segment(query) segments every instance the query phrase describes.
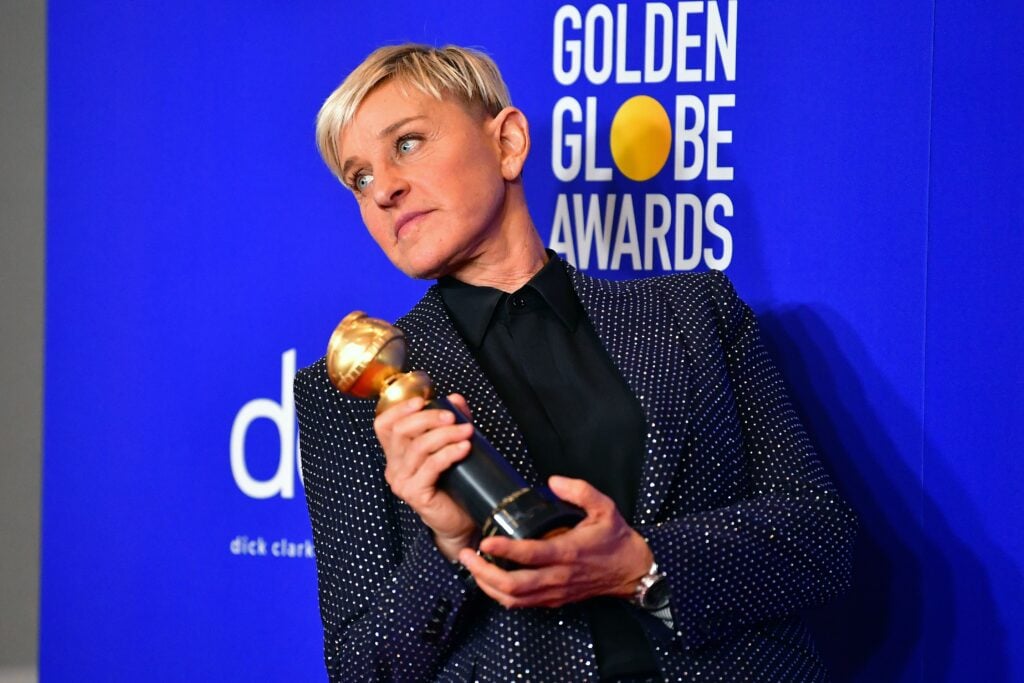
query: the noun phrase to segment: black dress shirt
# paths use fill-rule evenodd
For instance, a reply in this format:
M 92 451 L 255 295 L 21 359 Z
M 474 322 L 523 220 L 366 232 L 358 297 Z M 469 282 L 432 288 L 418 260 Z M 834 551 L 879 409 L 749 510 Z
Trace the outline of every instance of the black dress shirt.
M 556 474 L 585 480 L 610 497 L 626 520 L 632 517 L 643 458 L 645 420 L 642 409 L 598 339 L 575 294 L 561 260 L 550 251 L 548 262 L 524 287 L 510 294 L 492 288 L 471 286 L 449 277 L 439 280 L 440 292 L 454 323 L 519 426 L 539 473 L 545 477 Z M 633 608 L 616 598 L 594 598 L 585 603 L 595 643 L 597 660 L 603 680 L 657 673 L 649 643 L 630 612 Z

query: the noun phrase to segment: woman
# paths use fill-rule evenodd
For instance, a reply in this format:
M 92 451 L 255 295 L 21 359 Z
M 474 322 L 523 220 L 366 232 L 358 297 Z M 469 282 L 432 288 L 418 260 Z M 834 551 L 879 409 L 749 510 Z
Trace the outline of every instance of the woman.
M 527 209 L 521 176 L 531 142 L 526 117 L 511 104 L 499 71 L 489 58 L 472 50 L 407 45 L 377 49 L 327 99 L 317 120 L 318 145 L 328 166 L 354 194 L 368 230 L 396 267 L 411 277 L 439 280 L 398 324 L 411 344 L 410 367 L 426 370 L 464 411 L 532 485 L 547 483 L 557 495 L 584 508 L 588 518 L 571 531 L 546 541 L 480 540 L 470 518 L 436 485 L 439 474 L 468 453 L 470 428 L 412 398 L 373 418 L 373 402 L 346 398 L 329 386 L 323 359 L 295 378 L 304 478 L 316 546 L 327 665 L 333 680 L 821 680 L 826 676 L 806 631 L 792 614 L 842 591 L 848 581 L 854 519 L 821 468 L 758 336 L 752 314 L 721 273 L 683 274 L 625 283 L 604 282 L 581 274 L 545 250 Z M 515 561 L 521 569 L 505 571 L 475 553 L 479 550 Z M 667 586 L 668 606 L 654 599 L 652 586 Z

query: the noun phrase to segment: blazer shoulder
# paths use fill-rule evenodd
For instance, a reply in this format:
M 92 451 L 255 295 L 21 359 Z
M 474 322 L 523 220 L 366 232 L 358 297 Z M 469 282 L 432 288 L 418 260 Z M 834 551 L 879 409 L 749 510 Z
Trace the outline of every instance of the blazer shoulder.
M 344 394 L 335 387 L 328 376 L 326 356 L 322 356 L 315 362 L 297 371 L 293 381 L 293 388 L 300 427 L 312 427 L 317 420 L 322 420 L 327 413 L 331 413 L 331 422 L 338 422 L 341 416 L 359 426 L 372 425 L 376 400 L 356 398 Z M 444 306 L 436 286 L 432 286 L 411 309 L 394 323 L 416 347 L 419 338 L 432 336 L 438 328 L 439 322 L 446 318 Z
M 324 429 L 328 426 L 338 426 L 343 423 L 350 422 L 354 425 L 372 425 L 375 401 L 371 399 L 360 399 L 345 395 L 334 386 L 327 373 L 326 355 L 312 364 L 297 371 L 293 381 L 293 391 L 300 430 Z
M 395 325 L 407 334 L 416 335 L 425 334 L 429 336 L 430 332 L 448 321 L 448 314 L 439 290 L 436 284 L 431 286 L 410 310 L 395 321 Z
M 293 381 L 294 392 L 296 397 L 310 398 L 328 388 L 333 388 L 328 378 L 326 364 L 326 356 L 322 356 L 315 362 L 297 371 Z
M 636 293 L 642 295 L 658 294 L 680 300 L 729 298 L 736 296 L 732 283 L 724 272 L 718 270 L 672 273 L 628 280 L 611 280 L 602 278 L 580 271 L 569 264 L 565 264 L 571 276 L 577 280 L 583 287 L 609 291 L 615 293 Z
M 735 328 L 750 312 L 739 298 L 728 276 L 721 271 L 714 270 L 696 273 L 692 272 L 674 273 L 629 280 L 607 280 L 584 273 L 567 264 L 567 268 L 584 305 L 635 300 L 659 301 L 672 310 L 684 329 L 711 327 L 707 323 L 714 321 L 720 330 Z
M 702 272 L 688 272 L 667 274 L 634 281 L 645 287 L 656 289 L 669 296 L 680 299 L 727 299 L 736 296 L 735 289 L 730 279 L 722 270 L 710 270 Z
M 722 271 L 711 270 L 697 273 L 689 272 L 668 274 L 633 280 L 619 282 L 605 281 L 583 275 L 583 277 L 598 283 L 608 283 L 612 286 L 628 289 L 642 296 L 653 296 L 667 300 L 676 310 L 710 306 L 719 314 L 727 312 L 741 302 L 729 277 Z
M 651 294 L 665 299 L 687 327 L 707 328 L 715 330 L 722 341 L 728 343 L 754 319 L 752 311 L 738 295 L 731 280 L 724 272 L 716 269 L 698 273 L 679 273 L 653 277 L 641 281 Z
M 329 379 L 325 354 L 313 363 L 298 370 L 294 378 L 293 385 L 297 403 L 302 398 L 314 401 L 318 395 L 323 394 L 333 402 L 339 401 L 361 404 L 366 401 L 362 399 L 352 399 L 336 389 Z M 442 303 L 435 286 L 430 288 L 411 310 L 394 322 L 407 335 L 411 329 L 417 330 L 422 327 L 429 328 L 439 314 L 444 316 Z

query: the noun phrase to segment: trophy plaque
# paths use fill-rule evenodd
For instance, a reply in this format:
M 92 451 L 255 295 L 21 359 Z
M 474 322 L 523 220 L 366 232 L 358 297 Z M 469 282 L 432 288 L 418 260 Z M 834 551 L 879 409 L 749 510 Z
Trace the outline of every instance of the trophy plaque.
M 517 539 L 535 539 L 553 536 L 575 526 L 586 516 L 581 509 L 558 498 L 545 487 L 531 488 L 476 428 L 471 439 L 470 453 L 442 474 L 437 485 L 461 505 L 479 527 L 483 536 L 501 535 Z M 439 409 L 451 411 L 459 424 L 470 421 L 447 398 L 434 396 L 432 379 L 423 371 L 403 372 L 407 349 L 405 337 L 401 330 L 382 320 L 369 317 L 361 311 L 354 311 L 343 318 L 330 338 L 327 355 L 327 372 L 332 383 L 342 392 L 352 397 L 377 399 L 377 415 L 397 403 L 416 396 L 426 399 L 425 409 Z

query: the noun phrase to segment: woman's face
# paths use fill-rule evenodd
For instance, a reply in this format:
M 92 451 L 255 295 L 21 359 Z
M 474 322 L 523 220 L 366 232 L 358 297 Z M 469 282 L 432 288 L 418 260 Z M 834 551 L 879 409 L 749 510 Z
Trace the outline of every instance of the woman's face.
M 369 92 L 338 139 L 344 181 L 355 193 L 366 228 L 395 266 L 414 278 L 435 278 L 455 272 L 483 254 L 501 233 L 507 187 L 501 171 L 500 135 L 494 119 L 451 98 L 440 101 L 410 85 L 390 81 Z

